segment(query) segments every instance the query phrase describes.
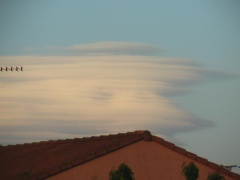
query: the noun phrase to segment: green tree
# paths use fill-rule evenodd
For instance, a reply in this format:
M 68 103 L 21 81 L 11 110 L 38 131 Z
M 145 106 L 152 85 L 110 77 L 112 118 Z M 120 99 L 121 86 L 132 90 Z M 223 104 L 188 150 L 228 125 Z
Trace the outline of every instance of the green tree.
M 121 163 L 123 164 L 120 164 L 117 170 L 111 170 L 109 175 L 109 179 L 112 180 L 134 180 L 134 174 L 131 169 L 132 168 L 128 167 L 125 163 Z
M 213 173 L 208 175 L 208 176 L 207 180 L 225 180 L 225 179 L 219 172 L 215 172 Z
M 182 173 L 186 178 L 186 180 L 197 180 L 197 179 L 199 175 L 199 170 L 197 166 L 192 162 L 187 165 L 184 163 L 183 162 L 182 169 Z

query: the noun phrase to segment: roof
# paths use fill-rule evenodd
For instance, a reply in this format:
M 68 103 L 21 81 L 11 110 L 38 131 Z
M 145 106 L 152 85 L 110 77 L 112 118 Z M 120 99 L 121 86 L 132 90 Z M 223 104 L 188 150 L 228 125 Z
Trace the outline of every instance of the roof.
M 46 141 L 34 143 L 16 145 L 2 146 L 0 148 L 0 170 L 1 178 L 6 179 L 26 178 L 29 179 L 44 179 L 84 163 L 122 148 L 124 147 L 142 140 L 149 141 L 154 141 L 166 147 L 191 159 L 207 166 L 221 173 L 240 180 L 240 175 L 232 172 L 220 166 L 181 148 L 161 138 L 154 136 L 148 131 L 133 131 L 135 132 L 122 133 L 113 135 L 83 138 L 68 139 L 64 140 Z

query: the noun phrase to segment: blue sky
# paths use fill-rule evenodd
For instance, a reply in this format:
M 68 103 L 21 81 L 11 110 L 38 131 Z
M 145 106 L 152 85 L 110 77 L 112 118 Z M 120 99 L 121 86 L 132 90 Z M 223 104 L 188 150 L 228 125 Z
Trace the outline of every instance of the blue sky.
M 170 140 L 197 154 L 217 163 L 226 165 L 239 164 L 240 143 L 239 139 L 240 115 L 240 82 L 239 78 L 240 64 L 240 22 L 240 2 L 236 0 L 193 1 L 189 0 L 179 1 L 175 0 L 129 1 L 86 1 L 72 0 L 68 1 L 58 0 L 47 1 L 15 0 L 1 0 L 0 5 L 0 65 L 4 67 L 13 65 L 24 66 L 24 72 L 0 73 L 1 91 L 0 144 L 27 142 L 57 138 L 63 138 L 132 131 L 140 128 L 149 130 L 153 133 Z

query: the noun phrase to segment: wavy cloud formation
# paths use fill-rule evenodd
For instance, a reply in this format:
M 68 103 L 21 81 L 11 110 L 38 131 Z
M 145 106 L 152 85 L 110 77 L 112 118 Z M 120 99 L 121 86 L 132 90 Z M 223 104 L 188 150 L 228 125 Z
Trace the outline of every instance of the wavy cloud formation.
M 0 57 L 1 64 L 18 65 L 24 65 L 24 72 L 2 72 L 0 82 L 1 95 L 0 93 L 0 113 L 0 143 L 4 144 L 9 143 L 16 143 L 41 140 L 103 134 L 131 131 L 138 129 L 147 129 L 156 134 L 161 134 L 166 137 L 173 138 L 175 134 L 214 126 L 212 122 L 200 118 L 186 112 L 179 107 L 169 96 L 188 92 L 187 85 L 194 83 L 198 83 L 208 79 L 211 73 L 189 60 L 148 56 L 111 55 L 105 56 L 50 56 L 42 57 L 38 56 L 6 57 Z
M 61 47 L 51 46 L 40 49 L 30 48 L 26 48 L 27 52 L 34 53 L 60 54 L 75 55 L 127 55 L 149 55 L 156 54 L 162 51 L 160 48 L 155 46 L 142 43 L 119 42 L 99 42 L 97 43 L 83 44 L 71 46 L 69 47 Z

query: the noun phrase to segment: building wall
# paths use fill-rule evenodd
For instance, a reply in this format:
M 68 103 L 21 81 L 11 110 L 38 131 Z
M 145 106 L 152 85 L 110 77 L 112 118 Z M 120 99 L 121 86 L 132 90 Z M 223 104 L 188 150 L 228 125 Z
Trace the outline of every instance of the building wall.
M 49 178 L 49 180 L 108 180 L 110 169 L 117 169 L 121 163 L 125 163 L 131 168 L 134 173 L 135 180 L 156 180 L 160 179 L 175 180 L 185 180 L 185 177 L 181 173 L 182 165 L 184 162 L 188 163 L 192 161 L 192 160 L 153 141 L 140 141 L 136 143 L 96 159 L 88 162 L 76 167 Z M 215 172 L 212 169 L 195 161 L 196 166 L 199 168 L 199 180 L 206 180 L 209 173 Z M 224 177 L 228 180 L 234 180 L 229 177 Z

